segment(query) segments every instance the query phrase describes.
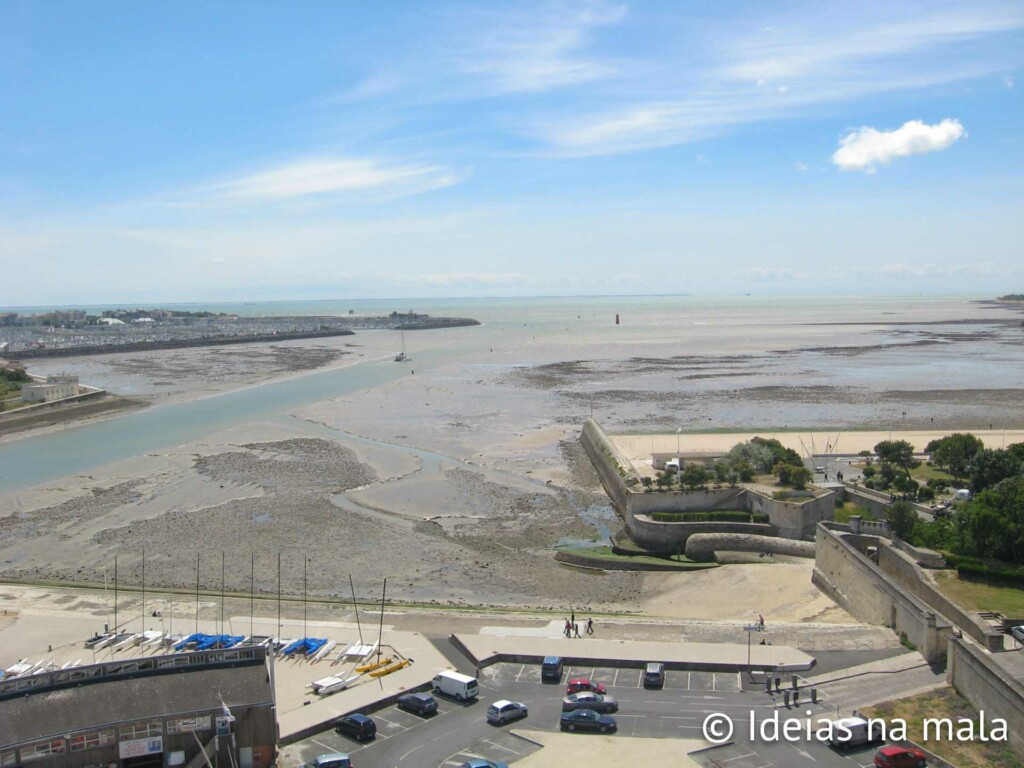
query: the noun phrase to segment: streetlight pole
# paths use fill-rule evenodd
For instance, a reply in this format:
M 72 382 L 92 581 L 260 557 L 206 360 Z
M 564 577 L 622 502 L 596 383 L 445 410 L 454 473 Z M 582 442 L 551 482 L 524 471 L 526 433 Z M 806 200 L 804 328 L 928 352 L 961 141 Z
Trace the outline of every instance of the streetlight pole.
M 677 428 L 677 455 L 680 451 L 680 444 L 681 432 L 681 428 Z

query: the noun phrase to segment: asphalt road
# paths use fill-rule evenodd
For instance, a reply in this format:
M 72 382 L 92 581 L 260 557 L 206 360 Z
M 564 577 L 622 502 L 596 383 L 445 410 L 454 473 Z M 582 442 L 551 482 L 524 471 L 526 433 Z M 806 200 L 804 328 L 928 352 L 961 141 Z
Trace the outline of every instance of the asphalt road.
M 332 732 L 320 734 L 290 748 L 291 768 L 297 765 L 296 752 L 304 762 L 327 752 L 348 752 L 358 768 L 453 768 L 473 756 L 512 763 L 540 747 L 510 732 L 521 725 L 534 730 L 557 730 L 565 681 L 577 677 L 589 677 L 605 684 L 621 705 L 616 717 L 619 735 L 670 738 L 701 738 L 706 717 L 720 712 L 732 722 L 735 733 L 730 743 L 701 754 L 698 760 L 709 768 L 801 768 L 805 766 L 844 768 L 872 765 L 874 747 L 841 754 L 816 741 L 765 741 L 748 738 L 752 718 L 756 729 L 762 721 L 776 716 L 804 720 L 809 708 L 814 718 L 830 716 L 826 706 L 805 706 L 788 710 L 781 706 L 781 696 L 771 697 L 761 688 L 743 691 L 738 673 L 668 672 L 664 690 L 647 690 L 642 687 L 640 669 L 566 668 L 561 684 L 540 683 L 539 665 L 497 664 L 482 671 L 480 678 L 481 693 L 478 701 L 461 704 L 438 695 L 439 712 L 427 719 L 390 707 L 371 714 L 378 726 L 378 738 L 364 746 Z M 528 705 L 530 712 L 527 720 L 501 726 L 487 724 L 484 713 L 491 702 L 504 698 L 520 701 Z M 587 739 L 588 734 L 578 734 L 574 738 Z

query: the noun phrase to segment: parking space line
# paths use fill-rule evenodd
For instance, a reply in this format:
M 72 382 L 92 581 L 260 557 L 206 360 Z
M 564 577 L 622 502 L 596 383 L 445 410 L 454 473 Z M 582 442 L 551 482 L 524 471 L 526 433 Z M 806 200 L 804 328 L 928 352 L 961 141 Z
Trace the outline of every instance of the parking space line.
M 687 674 L 687 682 L 686 689 L 688 690 L 692 689 L 692 673 L 688 671 Z
M 310 741 L 312 741 L 318 745 L 324 748 L 333 752 L 335 748 L 324 743 L 316 739 L 311 738 Z
M 712 686 L 711 690 L 714 692 L 716 689 L 716 673 L 712 672 Z
M 617 678 L 620 670 L 616 669 L 614 673 L 612 684 L 613 687 L 617 685 Z
M 484 739 L 484 742 L 498 749 L 501 749 L 507 752 L 514 754 L 519 754 L 519 752 L 503 745 L 493 742 L 488 739 Z

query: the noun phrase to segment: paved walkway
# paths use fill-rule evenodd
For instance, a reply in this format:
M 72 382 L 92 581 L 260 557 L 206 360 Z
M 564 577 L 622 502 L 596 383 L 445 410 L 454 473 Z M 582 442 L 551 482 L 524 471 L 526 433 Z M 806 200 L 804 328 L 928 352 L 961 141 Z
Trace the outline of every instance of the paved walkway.
M 806 679 L 806 685 L 817 687 L 828 703 L 845 716 L 854 710 L 892 700 L 920 694 L 946 686 L 945 671 L 933 669 L 918 652 L 911 652 L 902 655 Z

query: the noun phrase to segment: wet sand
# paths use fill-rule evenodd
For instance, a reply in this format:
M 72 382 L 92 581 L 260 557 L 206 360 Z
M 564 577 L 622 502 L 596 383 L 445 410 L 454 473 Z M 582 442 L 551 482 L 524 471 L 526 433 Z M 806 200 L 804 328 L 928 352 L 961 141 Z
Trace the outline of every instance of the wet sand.
M 677 428 L 691 451 L 727 448 L 751 434 L 810 441 L 811 431 L 780 431 L 787 425 L 811 424 L 817 446 L 840 435 L 839 451 L 853 453 L 897 433 L 917 442 L 943 432 L 1006 425 L 1006 443 L 1019 441 L 1024 420 L 1024 394 L 1014 368 L 993 368 L 982 391 L 975 376 L 946 377 L 943 390 L 923 387 L 918 371 L 970 349 L 980 328 L 969 325 L 963 338 L 948 329 L 938 345 L 924 328 L 889 328 L 888 346 L 879 344 L 879 324 L 841 329 L 844 344 L 825 348 L 804 338 L 828 338 L 828 328 L 795 333 L 790 349 L 778 353 L 774 336 L 761 351 L 709 351 L 692 339 L 673 345 L 663 338 L 649 339 L 640 358 L 632 341 L 567 343 L 553 334 L 535 337 L 527 324 L 478 337 L 486 328 L 406 335 L 414 355 L 407 374 L 387 384 L 307 405 L 83 474 L 0 497 L 0 577 L 101 582 L 117 554 L 121 579 L 140 581 L 143 545 L 148 584 L 194 588 L 197 551 L 202 586 L 219 589 L 222 551 L 227 589 L 248 590 L 251 553 L 257 556 L 257 591 L 276 591 L 276 557 L 282 553 L 284 591 L 297 595 L 303 590 L 303 558 L 309 558 L 307 588 L 311 594 L 344 594 L 350 572 L 364 591 L 376 592 L 385 576 L 393 599 L 428 603 L 563 608 L 568 600 L 580 608 L 713 618 L 771 606 L 801 622 L 828 613 L 804 571 L 779 564 L 753 572 L 727 602 L 716 597 L 730 588 L 733 566 L 699 574 L 588 573 L 556 564 L 553 549 L 561 539 L 598 539 L 619 526 L 577 438 L 581 424 L 592 415 L 640 461 L 660 445 L 675 449 Z M 82 379 L 154 402 L 192 398 L 394 355 L 394 336 L 377 331 L 351 337 L 216 351 L 182 350 L 83 362 Z M 993 325 L 996 349 L 1010 348 L 1018 329 Z M 1003 431 L 984 433 L 997 447 Z

